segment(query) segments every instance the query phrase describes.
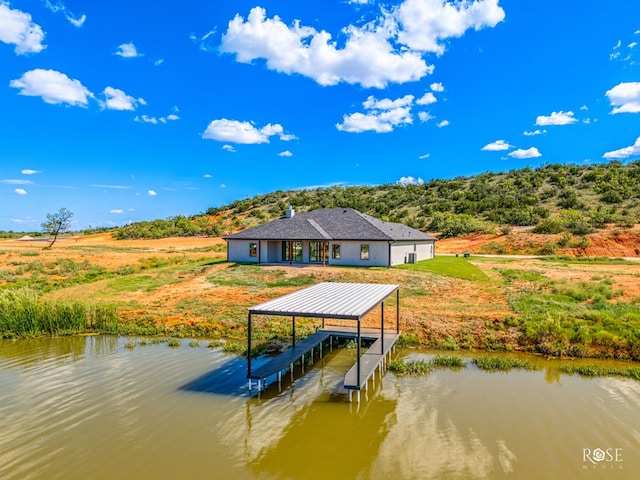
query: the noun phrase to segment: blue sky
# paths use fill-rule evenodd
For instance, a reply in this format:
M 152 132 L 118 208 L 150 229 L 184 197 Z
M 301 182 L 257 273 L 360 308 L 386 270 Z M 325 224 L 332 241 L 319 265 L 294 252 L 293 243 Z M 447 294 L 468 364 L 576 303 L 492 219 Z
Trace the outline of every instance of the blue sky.
M 634 0 L 565 2 L 555 0 L 381 1 L 371 0 L 246 1 L 220 2 L 197 0 L 181 3 L 157 1 L 0 0 L 0 230 L 37 231 L 46 215 L 64 207 L 74 212 L 72 229 L 122 225 L 131 222 L 199 213 L 234 200 L 276 190 L 321 186 L 419 182 L 552 163 L 580 164 L 640 159 L 640 2 Z

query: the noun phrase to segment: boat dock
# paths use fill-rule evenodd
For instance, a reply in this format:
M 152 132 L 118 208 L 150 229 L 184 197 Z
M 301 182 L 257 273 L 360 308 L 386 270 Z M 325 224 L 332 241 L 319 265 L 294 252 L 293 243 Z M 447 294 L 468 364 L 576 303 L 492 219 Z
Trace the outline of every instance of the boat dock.
M 331 350 L 334 338 L 354 338 L 357 347 L 356 364 L 345 374 L 344 387 L 349 393 L 349 400 L 352 401 L 354 390 L 360 402 L 360 390 L 366 390 L 370 378 L 375 382 L 376 372 L 382 376 L 399 335 L 399 291 L 397 285 L 377 284 L 359 284 L 324 282 L 250 308 L 248 316 L 248 347 L 246 351 L 251 352 L 253 315 L 267 315 L 288 316 L 292 317 L 292 346 L 266 363 L 253 369 L 251 355 L 247 359 L 247 375 L 250 391 L 256 381 L 258 393 L 266 386 L 265 380 L 275 374 L 280 385 L 283 373 L 289 371 L 293 377 L 294 363 L 300 359 L 304 373 L 305 359 L 309 358 L 313 361 L 316 352 L 322 357 L 326 342 Z M 296 317 L 322 318 L 322 328 L 303 340 L 296 342 L 295 327 Z M 384 300 L 396 292 L 396 308 L 395 329 L 385 328 Z M 380 304 L 380 329 L 361 328 L 361 319 Z M 325 327 L 326 319 L 355 320 L 355 327 Z M 361 352 L 362 339 L 374 342 L 365 353 Z
M 253 381 L 256 381 L 258 392 L 266 386 L 265 382 L 269 376 L 275 376 L 280 385 L 283 373 L 289 372 L 293 381 L 294 363 L 301 359 L 301 367 L 304 374 L 305 358 L 314 359 L 316 354 L 322 359 L 324 347 L 332 351 L 334 338 L 349 338 L 357 341 L 357 330 L 353 328 L 337 327 L 330 327 L 321 329 L 252 371 L 249 376 L 249 390 L 252 390 Z M 350 402 L 355 390 L 359 401 L 360 391 L 366 389 L 368 382 L 372 377 L 375 383 L 376 370 L 381 378 L 399 335 L 395 330 L 386 330 L 382 337 L 378 329 L 362 329 L 360 333 L 361 339 L 374 342 L 361 357 L 361 361 L 356 363 L 345 375 L 344 388 L 348 390 Z

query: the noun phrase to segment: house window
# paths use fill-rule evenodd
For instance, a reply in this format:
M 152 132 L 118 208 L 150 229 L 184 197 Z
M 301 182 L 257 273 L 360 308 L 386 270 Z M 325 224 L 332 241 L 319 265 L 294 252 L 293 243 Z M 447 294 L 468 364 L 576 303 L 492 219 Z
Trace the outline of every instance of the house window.
M 249 253 L 250 257 L 256 257 L 257 255 L 257 243 L 250 243 L 249 246 Z
M 360 256 L 361 260 L 368 260 L 369 258 L 369 245 L 367 244 L 361 244 L 360 247 Z
M 332 258 L 335 259 L 341 259 L 340 244 L 333 244 L 332 247 Z

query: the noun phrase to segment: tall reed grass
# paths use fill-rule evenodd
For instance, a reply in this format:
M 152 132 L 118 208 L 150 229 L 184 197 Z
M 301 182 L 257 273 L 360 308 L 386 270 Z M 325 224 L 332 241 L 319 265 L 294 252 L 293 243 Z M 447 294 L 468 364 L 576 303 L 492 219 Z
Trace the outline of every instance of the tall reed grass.
M 5 338 L 82 333 L 96 330 L 113 333 L 117 333 L 117 321 L 115 308 L 111 306 L 95 304 L 88 305 L 75 301 L 54 301 L 42 300 L 36 291 L 28 288 L 0 290 L 0 336 Z

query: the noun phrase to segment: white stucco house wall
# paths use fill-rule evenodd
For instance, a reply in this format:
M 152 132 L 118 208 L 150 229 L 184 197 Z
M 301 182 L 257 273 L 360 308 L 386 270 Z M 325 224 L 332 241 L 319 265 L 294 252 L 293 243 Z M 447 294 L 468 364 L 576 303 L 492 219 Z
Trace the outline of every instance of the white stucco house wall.
M 321 264 L 353 266 L 391 266 L 434 258 L 436 238 L 402 224 L 382 221 L 350 208 L 319 209 L 303 213 L 297 213 L 290 206 L 285 217 L 224 237 L 228 244 L 227 257 L 229 261 L 245 263 L 272 263 Z

